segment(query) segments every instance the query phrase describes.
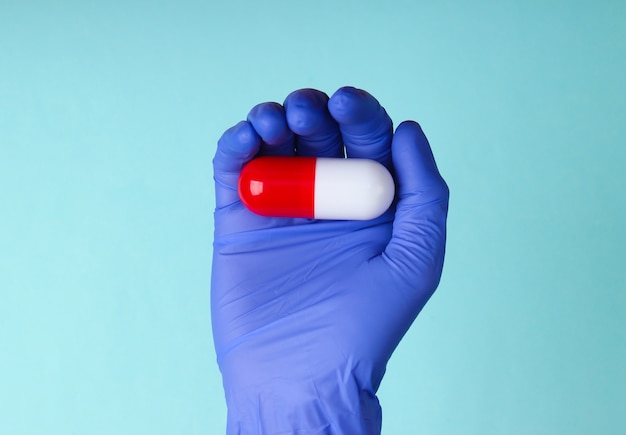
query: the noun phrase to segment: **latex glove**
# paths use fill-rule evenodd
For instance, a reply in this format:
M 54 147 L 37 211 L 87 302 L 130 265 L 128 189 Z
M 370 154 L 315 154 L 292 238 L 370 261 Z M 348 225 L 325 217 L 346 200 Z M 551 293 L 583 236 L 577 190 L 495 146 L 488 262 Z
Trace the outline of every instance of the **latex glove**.
M 393 350 L 438 285 L 444 258 L 448 189 L 436 166 L 427 140 L 417 122 L 401 123 L 394 134 L 391 119 L 370 94 L 353 88 L 341 88 L 330 99 L 323 93 L 309 88 L 289 94 L 284 104 L 264 103 L 253 108 L 246 119 L 222 134 L 213 163 L 216 188 L 215 232 L 212 280 L 212 316 L 214 339 L 228 407 L 227 433 L 232 434 L 379 434 L 381 429 L 381 412 L 376 393 Z M 398 199 L 384 215 L 371 221 L 328 221 L 263 217 L 252 214 L 240 202 L 236 187 L 240 170 L 246 162 L 258 155 L 305 155 L 343 157 L 345 149 L 348 158 L 357 157 L 375 159 L 394 171 Z

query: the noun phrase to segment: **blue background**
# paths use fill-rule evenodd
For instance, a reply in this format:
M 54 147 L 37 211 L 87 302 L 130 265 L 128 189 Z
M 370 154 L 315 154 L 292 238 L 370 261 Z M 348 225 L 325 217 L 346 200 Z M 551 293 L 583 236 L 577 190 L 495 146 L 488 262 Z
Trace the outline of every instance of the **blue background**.
M 0 434 L 216 434 L 224 432 L 226 410 L 210 332 L 209 293 L 213 203 L 211 161 L 217 138 L 259 101 L 282 101 L 290 91 L 309 86 L 331 93 L 344 84 L 366 89 L 378 98 L 396 122 L 414 118 L 423 125 L 451 191 L 448 255 L 441 285 L 392 358 L 380 392 L 384 434 L 626 434 L 626 170 L 626 3 L 618 1 L 441 1 L 241 1 L 237 2 L 145 1 L 0 1 Z

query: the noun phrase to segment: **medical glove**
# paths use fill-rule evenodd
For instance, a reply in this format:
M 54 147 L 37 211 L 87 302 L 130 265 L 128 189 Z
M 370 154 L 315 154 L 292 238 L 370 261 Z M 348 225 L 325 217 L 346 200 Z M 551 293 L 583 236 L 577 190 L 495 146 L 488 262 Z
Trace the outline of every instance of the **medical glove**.
M 449 189 L 438 171 L 426 137 L 417 123 L 410 121 L 400 124 L 394 132 L 391 119 L 375 98 L 363 90 L 347 87 L 339 89 L 331 98 L 318 90 L 304 89 L 290 94 L 283 104 L 263 102 L 252 109 L 247 118 L 222 134 L 213 162 L 216 191 L 215 225 L 211 299 L 214 340 L 228 408 L 227 434 L 380 434 L 382 413 L 376 394 L 391 354 L 437 286 L 443 267 Z M 243 206 L 236 191 L 240 170 L 249 160 L 262 155 L 283 155 L 364 158 L 378 160 L 392 172 L 396 185 L 396 198 L 389 210 L 377 219 L 366 221 L 327 221 L 298 218 L 271 218 L 255 215 Z

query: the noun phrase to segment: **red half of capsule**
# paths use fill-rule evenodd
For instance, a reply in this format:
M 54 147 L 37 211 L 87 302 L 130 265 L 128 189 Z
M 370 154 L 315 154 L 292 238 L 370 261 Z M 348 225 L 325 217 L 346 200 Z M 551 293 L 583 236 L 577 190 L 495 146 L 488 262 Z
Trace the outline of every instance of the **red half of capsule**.
M 241 201 L 250 210 L 257 214 L 265 216 L 314 218 L 314 210 L 316 157 L 297 157 L 263 156 L 252 160 L 244 166 L 239 177 L 238 190 Z

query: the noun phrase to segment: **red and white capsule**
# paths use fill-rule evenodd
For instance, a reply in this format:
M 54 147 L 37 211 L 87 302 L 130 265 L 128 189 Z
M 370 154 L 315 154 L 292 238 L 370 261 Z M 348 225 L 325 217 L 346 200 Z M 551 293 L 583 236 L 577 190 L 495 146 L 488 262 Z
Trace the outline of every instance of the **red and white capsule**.
M 375 161 L 366 159 L 269 156 L 264 156 L 252 160 L 244 166 L 240 175 L 238 186 L 239 195 L 242 202 L 251 211 L 262 216 L 347 220 L 368 220 L 378 217 L 388 209 L 393 199 L 395 190 L 393 178 L 383 165 Z

